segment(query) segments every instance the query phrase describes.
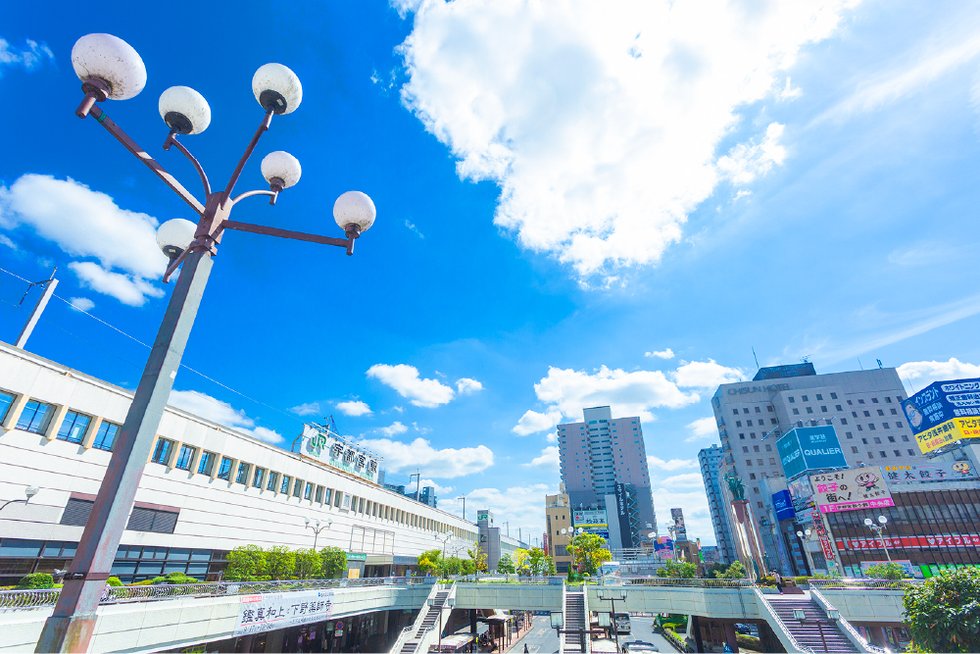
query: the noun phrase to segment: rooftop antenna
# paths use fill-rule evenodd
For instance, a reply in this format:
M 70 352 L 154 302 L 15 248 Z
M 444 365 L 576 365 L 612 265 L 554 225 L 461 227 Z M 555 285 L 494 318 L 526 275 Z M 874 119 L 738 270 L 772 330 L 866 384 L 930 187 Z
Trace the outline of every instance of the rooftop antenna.
M 759 361 L 753 345 L 752 347 L 752 351 L 755 362 L 755 363 L 758 370 L 760 368 Z
M 863 365 L 863 364 L 861 361 L 860 357 L 857 358 L 859 365 L 859 366 L 862 371 L 864 370 Z
M 806 355 L 801 358 L 802 363 L 804 363 L 805 364 L 810 362 L 810 355 Z
M 880 358 L 879 357 L 876 361 L 879 369 L 881 369 L 883 368 L 883 364 Z

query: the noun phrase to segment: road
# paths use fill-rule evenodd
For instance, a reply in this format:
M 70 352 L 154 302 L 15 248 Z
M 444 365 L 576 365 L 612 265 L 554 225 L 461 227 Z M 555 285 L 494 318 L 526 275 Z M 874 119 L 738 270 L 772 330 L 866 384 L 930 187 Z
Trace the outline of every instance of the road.
M 532 627 L 522 639 L 516 642 L 510 651 L 516 654 L 521 654 L 526 643 L 530 653 L 539 654 L 551 654 L 559 651 L 559 642 L 555 630 L 550 627 L 550 616 L 534 616 Z M 677 652 L 663 636 L 655 633 L 653 627 L 653 618 L 632 617 L 631 622 L 631 634 L 620 634 L 619 640 L 621 646 L 627 642 L 637 640 L 641 640 L 653 643 L 662 653 L 673 654 Z

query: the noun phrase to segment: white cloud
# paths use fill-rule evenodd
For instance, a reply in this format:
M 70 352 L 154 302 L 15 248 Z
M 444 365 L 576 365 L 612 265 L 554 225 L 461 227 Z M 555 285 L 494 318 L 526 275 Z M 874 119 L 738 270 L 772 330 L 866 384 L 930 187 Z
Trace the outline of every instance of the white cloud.
M 696 472 L 673 475 L 663 478 L 659 483 L 663 486 L 674 489 L 704 489 L 702 474 Z
M 670 459 L 666 460 L 653 455 L 647 455 L 648 466 L 652 469 L 656 469 L 670 471 L 692 468 L 697 468 L 699 465 L 697 459 Z
M 764 137 L 760 141 L 753 143 L 740 143 L 735 146 L 724 156 L 717 161 L 718 170 L 735 185 L 744 185 L 749 184 L 757 178 L 766 174 L 776 165 L 780 165 L 784 162 L 786 155 L 785 147 L 778 142 L 783 134 L 785 126 L 774 122 L 767 127 Z
M 378 428 L 373 431 L 379 433 L 387 437 L 391 437 L 408 431 L 408 427 L 399 421 L 395 421 L 390 425 Z
M 494 517 L 494 525 L 501 528 L 501 535 L 506 535 L 508 531 L 511 537 L 516 538 L 520 535 L 525 541 L 531 543 L 536 537 L 539 547 L 544 528 L 544 502 L 546 494 L 557 494 L 557 482 L 554 487 L 541 482 L 524 486 L 515 486 L 504 488 L 487 487 L 474 489 L 467 494 L 467 511 L 469 516 L 471 508 L 476 509 L 488 508 Z M 504 521 L 510 523 L 505 528 Z
M 552 469 L 558 471 L 560 462 L 559 459 L 559 448 L 556 446 L 547 446 L 541 450 L 540 455 L 532 459 L 529 463 L 523 464 L 524 467 L 540 467 Z
M 91 299 L 83 297 L 74 297 L 69 299 L 70 306 L 81 311 L 87 312 L 94 308 L 95 304 Z
M 917 361 L 904 363 L 897 368 L 898 375 L 913 387 L 913 392 L 917 392 L 935 381 L 980 377 L 980 365 L 960 361 L 952 357 L 947 361 Z
M 376 364 L 367 370 L 367 376 L 377 379 L 397 392 L 401 396 L 409 400 L 413 405 L 421 407 L 435 407 L 449 403 L 453 399 L 455 394 L 452 388 L 434 379 L 424 379 L 420 377 L 418 369 L 413 366 L 402 364 L 393 365 L 383 364 Z
M 16 243 L 8 237 L 4 235 L 0 234 L 0 245 L 14 250 L 18 249 Z
M 289 408 L 290 411 L 300 416 L 309 416 L 321 414 L 321 408 L 319 402 L 308 402 L 310 403 L 305 403 Z
M 160 277 L 166 266 L 166 258 L 158 248 L 155 238 L 157 219 L 149 215 L 120 208 L 109 195 L 95 191 L 72 179 L 60 180 L 48 175 L 24 174 L 8 188 L 0 185 L 0 224 L 15 228 L 19 226 L 31 227 L 40 237 L 55 243 L 66 253 L 75 257 L 96 259 L 98 264 L 91 261 L 76 261 L 70 265 L 84 285 L 113 297 L 130 306 L 142 306 L 148 297 L 160 297 L 165 293 L 147 280 Z
M 337 409 L 346 415 L 356 417 L 358 416 L 371 415 L 372 411 L 369 405 L 362 401 L 353 400 L 340 402 L 335 405 Z
M 25 48 L 15 48 L 6 40 L 0 37 L 0 76 L 2 76 L 4 67 L 11 66 L 18 66 L 30 71 L 46 61 L 54 61 L 54 54 L 46 44 L 27 39 Z
M 713 389 L 722 384 L 742 381 L 746 378 L 741 370 L 720 365 L 710 358 L 708 361 L 683 362 L 671 375 L 678 386 L 684 388 Z
M 556 409 L 552 409 L 545 413 L 540 413 L 533 410 L 528 410 L 522 415 L 517 424 L 512 428 L 512 432 L 520 436 L 525 436 L 547 430 L 552 429 L 560 423 L 562 418 L 561 412 Z
M 426 478 L 422 478 L 420 484 L 422 488 L 429 487 L 433 487 L 438 496 L 443 496 L 453 492 L 455 487 L 451 486 L 443 486 L 431 479 Z M 417 483 L 414 477 L 405 488 L 407 492 L 415 490 Z M 440 505 L 451 499 L 456 499 L 454 498 L 440 498 Z
M 425 239 L 425 236 L 419 229 L 416 225 L 407 219 L 405 219 L 404 222 L 405 227 L 411 232 L 415 234 L 419 239 Z
M 656 351 L 649 351 L 644 353 L 644 356 L 648 358 L 657 358 L 667 360 L 673 359 L 675 355 L 674 351 L 670 348 L 665 348 L 667 349 Z
M 432 432 L 431 428 L 417 424 L 414 420 L 411 424 L 412 429 L 417 433 L 424 435 Z
M 123 273 L 107 270 L 94 262 L 88 261 L 68 263 L 68 267 L 76 274 L 83 286 L 100 293 L 108 295 L 129 306 L 143 306 L 150 297 L 162 297 L 164 293 L 163 289 L 154 286 L 146 280 Z
M 361 443 L 383 455 L 385 468 L 393 472 L 420 469 L 432 477 L 446 479 L 479 473 L 494 465 L 494 452 L 483 444 L 473 447 L 434 449 L 428 439 L 418 438 L 409 443 L 382 438 L 380 439 L 361 439 Z
M 711 438 L 718 435 L 716 421 L 714 417 L 704 417 L 688 423 L 687 427 L 691 435 L 685 438 L 685 442 L 693 442 Z
M 683 509 L 688 538 L 692 540 L 700 537 L 702 544 L 714 544 L 715 540 L 707 497 L 702 484 L 697 483 L 700 473 L 693 476 L 681 475 L 652 482 L 655 505 L 658 517 L 660 535 L 668 535 L 666 527 L 670 522 L 670 508 L 678 507 Z
M 470 378 L 461 378 L 456 381 L 457 394 L 461 395 L 472 394 L 483 390 L 483 384 L 477 380 Z
M 523 247 L 555 255 L 585 277 L 609 272 L 614 267 L 658 262 L 670 245 L 679 241 L 688 215 L 713 193 L 721 177 L 717 164 L 717 148 L 737 124 L 752 125 L 740 114 L 768 97 L 779 98 L 785 91 L 784 81 L 802 46 L 829 38 L 851 0 L 799 3 L 774 2 L 754 5 L 750 15 L 740 3 L 714 3 L 708 11 L 696 3 L 653 3 L 642 0 L 602 3 L 587 0 L 529 5 L 520 1 L 446 2 L 442 0 L 393 0 L 400 13 L 415 11 L 413 30 L 401 47 L 408 80 L 401 90 L 404 103 L 457 160 L 457 174 L 466 180 L 493 180 L 501 189 L 494 223 L 514 232 Z M 750 133 L 744 139 L 751 144 L 765 137 Z
M 259 440 L 273 444 L 279 444 L 284 440 L 282 435 L 275 431 L 261 426 L 256 426 L 255 421 L 246 415 L 243 410 L 236 409 L 228 403 L 198 391 L 185 391 L 175 390 L 171 392 L 168 404 L 205 419 L 250 435 Z
M 782 101 L 787 101 L 797 99 L 803 95 L 802 90 L 798 87 L 792 85 L 791 77 L 787 77 L 784 85 L 777 95 L 778 99 Z

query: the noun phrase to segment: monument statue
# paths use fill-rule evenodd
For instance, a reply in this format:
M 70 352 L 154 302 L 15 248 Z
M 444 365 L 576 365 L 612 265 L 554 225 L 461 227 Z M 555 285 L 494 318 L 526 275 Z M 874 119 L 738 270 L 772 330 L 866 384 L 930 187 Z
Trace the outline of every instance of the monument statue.
M 725 478 L 734 501 L 740 501 L 745 499 L 745 489 L 742 481 L 735 473 L 729 473 Z

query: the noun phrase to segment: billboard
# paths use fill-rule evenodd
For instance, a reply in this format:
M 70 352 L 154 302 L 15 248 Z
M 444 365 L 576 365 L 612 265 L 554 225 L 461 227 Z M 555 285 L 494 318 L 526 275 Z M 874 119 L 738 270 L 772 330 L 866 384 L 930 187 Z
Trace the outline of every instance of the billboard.
M 810 471 L 846 468 L 847 464 L 833 424 L 808 427 L 797 427 L 787 432 L 777 440 L 777 447 L 786 479 L 794 479 Z
M 890 507 L 895 505 L 890 492 L 885 483 L 880 467 L 875 466 L 820 473 L 810 476 L 811 484 L 815 490 L 814 499 L 820 512 L 824 514 L 838 512 Z
M 378 483 L 379 468 L 382 458 L 373 452 L 333 432 L 327 427 L 313 423 L 306 423 L 303 429 L 300 448 L 301 455 L 374 482 Z
M 964 379 L 949 381 L 935 382 L 902 402 L 902 407 L 908 422 L 914 434 L 929 430 L 955 418 L 980 417 L 980 379 Z
M 976 468 L 968 461 L 956 461 L 954 462 L 925 464 L 919 465 L 885 466 L 885 478 L 889 485 L 907 485 L 928 483 L 951 480 L 976 480 L 978 477 Z
M 914 435 L 921 452 L 925 454 L 946 446 L 963 440 L 980 438 L 980 417 L 954 418 Z
M 784 489 L 772 494 L 772 501 L 775 511 L 776 518 L 780 521 L 794 518 L 796 513 L 793 506 L 793 501 L 789 491 Z
M 580 509 L 573 511 L 572 523 L 574 527 L 606 527 L 608 524 L 606 511 L 601 509 Z
M 684 520 L 682 508 L 671 508 L 671 517 L 673 521 L 675 531 L 674 535 L 676 542 L 683 542 L 687 541 L 686 527 Z

